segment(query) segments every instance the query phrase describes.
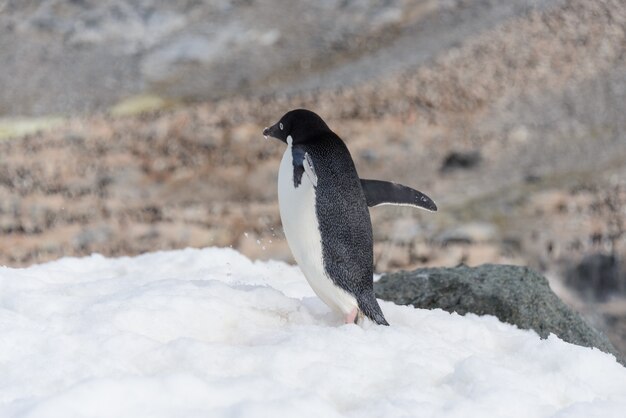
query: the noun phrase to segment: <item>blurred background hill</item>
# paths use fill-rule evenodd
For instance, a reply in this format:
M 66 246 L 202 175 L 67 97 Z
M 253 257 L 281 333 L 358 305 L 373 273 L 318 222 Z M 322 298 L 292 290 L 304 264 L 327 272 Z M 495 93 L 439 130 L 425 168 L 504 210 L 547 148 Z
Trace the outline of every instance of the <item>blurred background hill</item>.
M 180 247 L 231 246 L 253 258 L 292 260 L 280 226 L 276 192 L 277 165 L 284 149 L 277 141 L 264 141 L 260 131 L 293 107 L 306 107 L 319 113 L 349 145 L 361 177 L 399 181 L 429 194 L 441 207 L 437 215 L 404 208 L 373 209 L 376 270 L 382 272 L 421 266 L 475 265 L 490 262 L 528 265 L 547 275 L 555 292 L 608 333 L 614 344 L 626 353 L 626 27 L 626 3 L 621 0 L 524 1 L 520 0 L 379 1 L 355 0 L 304 2 L 254 1 L 0 0 L 0 264 L 18 267 L 62 257 L 99 253 L 116 256 Z

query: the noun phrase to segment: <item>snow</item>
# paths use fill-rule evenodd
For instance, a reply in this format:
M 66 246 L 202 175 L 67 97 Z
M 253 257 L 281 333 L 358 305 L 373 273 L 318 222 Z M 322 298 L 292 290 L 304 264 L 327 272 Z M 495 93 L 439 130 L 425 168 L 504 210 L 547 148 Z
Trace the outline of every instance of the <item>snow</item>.
M 543 341 L 533 332 L 520 330 L 491 317 L 465 316 L 380 303 L 391 327 L 345 325 L 313 293 L 297 268 L 280 262 L 252 262 L 233 250 L 211 248 L 154 253 L 131 258 L 108 259 L 98 255 L 80 259 L 68 258 L 24 269 L 0 268 L 0 417 L 400 417 L 549 417 L 622 417 L 626 408 L 626 371 L 613 357 L 598 350 L 570 345 L 553 336 Z

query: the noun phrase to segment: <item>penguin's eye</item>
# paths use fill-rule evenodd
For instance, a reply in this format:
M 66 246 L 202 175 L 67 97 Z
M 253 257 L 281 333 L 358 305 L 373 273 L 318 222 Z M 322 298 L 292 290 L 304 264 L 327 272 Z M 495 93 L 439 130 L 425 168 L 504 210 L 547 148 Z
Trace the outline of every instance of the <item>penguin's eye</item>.
M 282 131 L 283 129 L 283 124 L 281 123 L 279 123 L 279 127 Z

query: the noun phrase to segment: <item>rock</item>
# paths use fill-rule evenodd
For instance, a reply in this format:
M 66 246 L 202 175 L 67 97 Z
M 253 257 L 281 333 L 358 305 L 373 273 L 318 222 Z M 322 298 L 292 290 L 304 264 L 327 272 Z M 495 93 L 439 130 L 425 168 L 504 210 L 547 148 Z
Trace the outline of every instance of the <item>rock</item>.
M 509 141 L 514 142 L 521 143 L 527 143 L 531 135 L 530 134 L 529 129 L 525 126 L 518 126 L 509 131 L 508 136 Z
M 468 244 L 489 242 L 494 240 L 497 232 L 496 228 L 493 224 L 482 222 L 471 222 L 442 232 L 437 238 L 441 245 L 458 244 Z
M 606 301 L 610 296 L 615 294 L 624 295 L 626 292 L 626 272 L 621 270 L 619 260 L 613 255 L 597 253 L 586 256 L 582 259 L 580 263 L 566 272 L 565 283 L 587 298 L 599 301 Z
M 501 321 L 515 325 L 523 329 L 532 329 L 544 338 L 553 333 L 563 340 L 575 344 L 588 347 L 595 347 L 616 357 L 619 362 L 626 365 L 626 361 L 603 334 L 590 326 L 575 312 L 567 306 L 553 293 L 544 277 L 526 267 L 487 264 L 473 268 L 463 266 L 452 268 L 426 268 L 385 275 L 375 285 L 376 297 L 403 305 L 411 305 L 417 308 L 430 309 L 438 308 L 463 315 L 470 312 L 479 315 L 494 315 Z
M 482 161 L 482 157 L 479 151 L 470 151 L 466 152 L 456 151 L 452 151 L 447 155 L 442 163 L 440 170 L 443 173 L 445 173 L 461 169 L 470 169 L 475 167 Z
M 369 163 L 373 163 L 379 161 L 380 157 L 376 151 L 371 149 L 365 149 L 367 150 L 362 150 L 359 155 L 365 161 Z
M 420 224 L 413 218 L 407 217 L 401 217 L 393 221 L 390 238 L 393 242 L 408 245 L 415 241 L 416 237 L 422 235 L 423 231 Z
M 89 248 L 93 248 L 95 245 L 105 243 L 113 237 L 113 232 L 109 226 L 103 225 L 81 230 L 74 238 L 73 243 L 75 247 L 88 249 Z

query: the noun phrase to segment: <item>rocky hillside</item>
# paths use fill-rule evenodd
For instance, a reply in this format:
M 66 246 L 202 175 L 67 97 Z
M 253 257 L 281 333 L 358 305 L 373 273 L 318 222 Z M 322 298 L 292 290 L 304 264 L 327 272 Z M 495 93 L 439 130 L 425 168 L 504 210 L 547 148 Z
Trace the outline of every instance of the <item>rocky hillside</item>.
M 5 66 L 0 76 L 0 115 L 82 114 L 103 109 L 132 94 L 149 92 L 175 99 L 224 99 L 236 94 L 261 94 L 294 93 L 355 85 L 421 66 L 465 41 L 520 15 L 563 3 L 556 0 L 421 1 L 393 0 L 384 2 L 361 0 L 312 2 L 296 1 L 286 3 L 274 0 L 254 1 L 225 0 L 216 2 L 146 0 L 138 1 L 118 0 L 44 1 L 20 0 L 0 3 L 0 52 Z

